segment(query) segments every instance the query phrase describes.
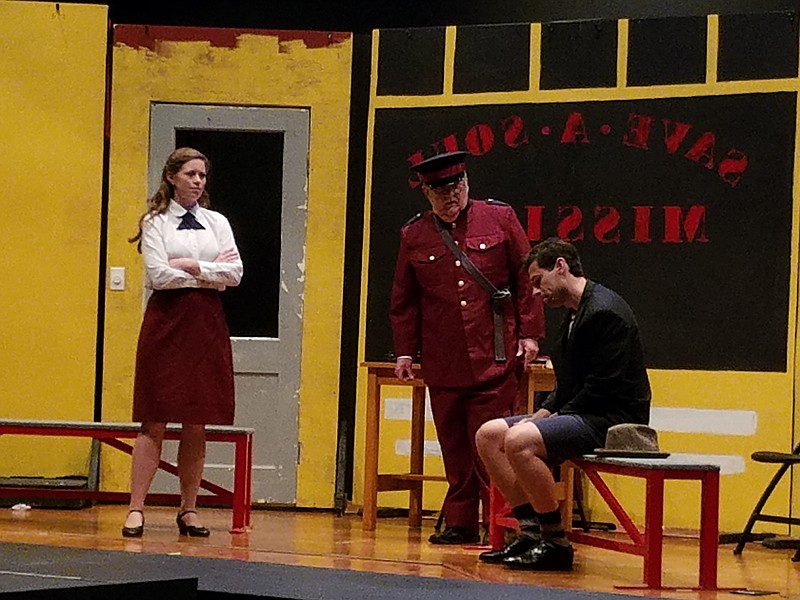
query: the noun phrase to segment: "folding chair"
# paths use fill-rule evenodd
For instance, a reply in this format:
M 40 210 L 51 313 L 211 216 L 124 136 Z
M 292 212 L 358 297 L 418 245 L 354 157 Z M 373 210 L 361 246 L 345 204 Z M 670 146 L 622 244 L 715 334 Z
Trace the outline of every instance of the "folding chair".
M 762 509 L 777 485 L 787 471 L 793 466 L 800 463 L 800 442 L 793 449 L 791 453 L 784 453 L 768 451 L 758 451 L 751 454 L 751 459 L 756 462 L 781 465 L 765 489 L 755 506 L 740 537 L 734 552 L 735 556 L 741 554 L 745 545 L 750 538 L 754 524 L 760 521 L 800 526 L 800 518 L 796 517 L 773 515 L 762 513 Z M 791 561 L 800 562 L 800 545 L 797 550 Z

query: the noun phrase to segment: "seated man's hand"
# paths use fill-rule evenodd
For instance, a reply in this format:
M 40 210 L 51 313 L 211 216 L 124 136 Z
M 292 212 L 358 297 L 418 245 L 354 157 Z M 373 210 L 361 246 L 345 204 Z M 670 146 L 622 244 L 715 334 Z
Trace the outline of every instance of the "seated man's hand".
M 517 425 L 523 423 L 532 423 L 541 419 L 546 418 L 552 416 L 549 410 L 543 409 L 539 409 L 530 416 L 523 419 L 513 425 Z
M 534 421 L 542 419 L 547 418 L 553 415 L 548 409 L 540 408 L 532 415 L 531 420 Z

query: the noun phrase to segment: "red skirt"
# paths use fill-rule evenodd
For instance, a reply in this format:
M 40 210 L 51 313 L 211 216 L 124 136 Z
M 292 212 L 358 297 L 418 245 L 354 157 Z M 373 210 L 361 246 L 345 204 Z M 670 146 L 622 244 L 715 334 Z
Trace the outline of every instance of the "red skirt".
M 178 423 L 231 425 L 234 418 L 234 388 L 231 343 L 219 291 L 203 289 L 154 290 L 147 304 L 138 342 L 134 388 L 133 420 L 139 422 L 171 422 Z

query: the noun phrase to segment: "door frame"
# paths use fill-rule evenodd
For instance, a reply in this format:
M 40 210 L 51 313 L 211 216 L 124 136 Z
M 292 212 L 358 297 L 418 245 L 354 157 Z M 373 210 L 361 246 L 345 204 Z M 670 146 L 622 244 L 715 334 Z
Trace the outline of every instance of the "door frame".
M 149 196 L 160 186 L 162 168 L 166 157 L 175 149 L 176 129 L 281 132 L 284 139 L 281 209 L 281 247 L 278 320 L 278 338 L 254 337 L 232 337 L 235 375 L 266 374 L 264 364 L 281 364 L 278 380 L 279 402 L 292 402 L 294 409 L 291 430 L 286 432 L 293 438 L 292 463 L 280 465 L 281 481 L 292 493 L 280 492 L 267 500 L 254 492 L 254 499 L 282 504 L 295 504 L 297 500 L 297 469 L 299 461 L 299 399 L 303 320 L 303 301 L 305 274 L 310 113 L 309 109 L 234 105 L 186 104 L 151 102 L 148 165 Z M 259 465 L 256 459 L 253 468 L 254 489 L 258 489 L 258 471 L 275 471 L 274 465 Z M 230 464 L 207 463 L 206 468 L 227 471 Z M 258 451 L 258 423 L 246 423 L 257 429 L 255 444 Z

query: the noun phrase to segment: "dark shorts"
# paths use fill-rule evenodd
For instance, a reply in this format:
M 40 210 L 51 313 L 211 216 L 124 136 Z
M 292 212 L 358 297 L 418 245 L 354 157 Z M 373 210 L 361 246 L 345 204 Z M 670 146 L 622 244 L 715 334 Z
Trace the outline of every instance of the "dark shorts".
M 592 454 L 596 448 L 604 447 L 605 441 L 605 435 L 589 426 L 579 415 L 557 415 L 538 420 L 534 424 L 540 431 L 548 454 L 547 463 L 555 465 L 572 458 L 576 458 L 584 454 Z M 506 423 L 511 426 L 532 415 L 517 415 L 505 418 Z

